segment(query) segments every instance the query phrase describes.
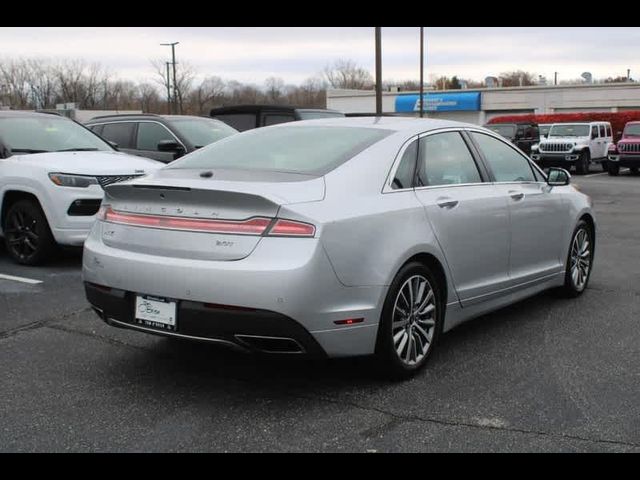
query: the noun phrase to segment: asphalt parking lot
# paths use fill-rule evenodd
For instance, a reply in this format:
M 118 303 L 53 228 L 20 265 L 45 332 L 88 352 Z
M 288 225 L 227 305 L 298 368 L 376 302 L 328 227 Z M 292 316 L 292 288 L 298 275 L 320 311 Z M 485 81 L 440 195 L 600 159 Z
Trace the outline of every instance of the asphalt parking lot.
M 43 269 L 16 266 L 0 251 L 0 451 L 453 451 L 640 451 L 640 176 L 631 176 L 628 171 L 615 178 L 595 172 L 587 177 L 573 177 L 574 183 L 594 198 L 598 226 L 595 267 L 588 290 L 578 300 L 564 300 L 548 292 L 464 325 L 445 335 L 427 367 L 409 382 L 387 383 L 370 372 L 370 363 L 359 359 L 323 362 L 257 357 L 234 353 L 208 345 L 188 343 L 108 327 L 87 307 L 81 282 L 79 252 L 69 252 Z M 42 281 L 28 284 L 5 276 Z

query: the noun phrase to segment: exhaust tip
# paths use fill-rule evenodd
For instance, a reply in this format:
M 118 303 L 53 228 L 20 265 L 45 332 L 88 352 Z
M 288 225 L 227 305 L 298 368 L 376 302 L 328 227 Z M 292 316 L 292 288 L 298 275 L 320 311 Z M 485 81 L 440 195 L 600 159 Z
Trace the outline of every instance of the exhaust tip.
M 265 353 L 304 353 L 305 351 L 303 347 L 294 339 L 285 337 L 274 337 L 250 335 L 237 334 L 233 336 L 240 342 L 255 350 Z

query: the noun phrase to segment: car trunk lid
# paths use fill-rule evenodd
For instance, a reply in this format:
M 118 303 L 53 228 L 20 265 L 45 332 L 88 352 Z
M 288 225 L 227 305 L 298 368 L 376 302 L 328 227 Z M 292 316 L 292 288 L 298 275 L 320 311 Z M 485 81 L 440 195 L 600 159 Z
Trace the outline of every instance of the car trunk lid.
M 322 200 L 324 196 L 324 179 L 320 177 L 279 172 L 213 171 L 164 169 L 148 177 L 107 186 L 104 204 L 110 206 L 110 213 L 103 225 L 102 234 L 104 243 L 115 248 L 168 257 L 204 260 L 241 260 L 252 252 L 277 215 L 281 205 Z

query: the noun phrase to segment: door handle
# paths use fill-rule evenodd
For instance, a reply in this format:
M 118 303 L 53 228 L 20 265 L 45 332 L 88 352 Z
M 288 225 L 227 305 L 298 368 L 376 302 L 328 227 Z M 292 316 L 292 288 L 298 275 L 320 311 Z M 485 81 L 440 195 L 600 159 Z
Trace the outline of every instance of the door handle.
M 435 201 L 440 208 L 451 209 L 458 205 L 459 201 L 444 197 L 445 198 L 440 198 Z
M 525 195 L 523 192 L 513 191 L 509 191 L 509 196 L 514 200 L 519 201 L 523 199 Z

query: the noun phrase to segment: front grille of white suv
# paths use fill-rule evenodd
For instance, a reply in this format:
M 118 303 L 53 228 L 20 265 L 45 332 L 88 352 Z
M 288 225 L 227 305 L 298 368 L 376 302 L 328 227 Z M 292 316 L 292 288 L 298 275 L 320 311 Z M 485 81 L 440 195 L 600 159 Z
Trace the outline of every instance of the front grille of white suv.
M 572 149 L 573 145 L 570 143 L 544 143 L 540 145 L 540 150 L 543 152 L 568 152 Z
M 100 176 L 96 177 L 98 182 L 101 186 L 103 188 L 114 183 L 120 182 L 143 176 L 138 174 L 139 175 L 122 175 Z

